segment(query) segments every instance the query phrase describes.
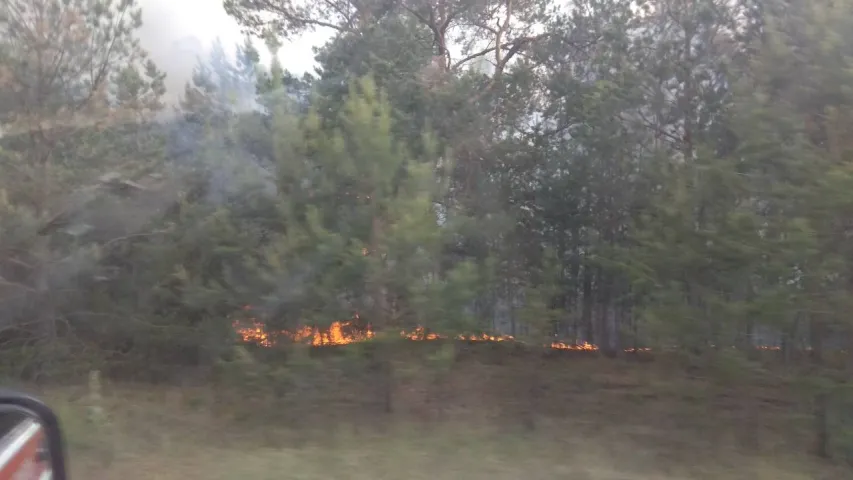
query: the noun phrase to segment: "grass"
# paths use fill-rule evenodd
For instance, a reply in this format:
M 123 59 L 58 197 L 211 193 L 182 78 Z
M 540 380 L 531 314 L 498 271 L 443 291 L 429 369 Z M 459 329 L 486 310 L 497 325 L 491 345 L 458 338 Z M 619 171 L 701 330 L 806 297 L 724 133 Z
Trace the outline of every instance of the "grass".
M 483 409 L 490 399 L 508 397 L 508 367 L 476 365 L 447 380 L 454 394 L 442 419 L 419 420 L 410 408 L 413 384 L 401 386 L 397 412 L 390 415 L 340 413 L 328 404 L 317 408 L 296 428 L 264 419 L 265 410 L 252 402 L 252 422 L 239 404 L 221 404 L 224 393 L 201 387 L 184 388 L 105 384 L 102 403 L 107 419 L 95 425 L 88 420 L 86 386 L 43 389 L 40 394 L 59 412 L 66 430 L 73 478 L 102 479 L 290 479 L 413 480 L 470 479 L 675 480 L 723 479 L 782 480 L 853 478 L 849 469 L 819 461 L 802 452 L 809 440 L 790 441 L 801 435 L 791 409 L 771 385 L 749 393 L 752 397 L 774 401 L 749 409 L 760 448 L 745 448 L 740 431 L 744 413 L 737 392 L 722 390 L 703 380 L 681 376 L 647 366 L 591 363 L 577 369 L 556 368 L 535 406 L 541 410 L 533 430 L 524 429 L 510 417 L 530 405 Z M 289 408 L 272 402 L 272 409 Z
M 470 429 L 462 425 L 445 425 L 428 429 L 401 422 L 369 430 L 342 427 L 305 433 L 280 430 L 251 432 L 230 429 L 189 409 L 177 409 L 130 394 L 120 397 L 124 407 L 112 410 L 125 417 L 97 427 L 84 423 L 80 405 L 55 403 L 66 423 L 74 477 L 92 479 L 179 479 L 195 478 L 218 479 L 283 479 L 306 480 L 340 478 L 356 480 L 395 479 L 453 479 L 532 480 L 562 478 L 582 480 L 719 479 L 793 480 L 818 478 L 823 470 L 827 478 L 841 478 L 828 468 L 804 459 L 752 457 L 724 449 L 712 452 L 701 465 L 675 462 L 672 453 L 647 445 L 637 444 L 611 432 L 592 437 L 579 435 L 565 424 L 548 426 L 534 433 L 510 433 L 496 429 Z

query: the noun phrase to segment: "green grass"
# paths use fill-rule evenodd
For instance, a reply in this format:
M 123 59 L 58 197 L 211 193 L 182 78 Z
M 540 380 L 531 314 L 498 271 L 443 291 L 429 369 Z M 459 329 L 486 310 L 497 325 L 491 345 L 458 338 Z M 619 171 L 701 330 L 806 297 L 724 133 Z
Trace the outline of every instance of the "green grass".
M 711 479 L 790 480 L 850 478 L 848 470 L 816 462 L 806 455 L 778 454 L 746 455 L 739 452 L 733 441 L 717 438 L 713 445 L 671 427 L 607 425 L 602 418 L 540 419 L 534 432 L 523 431 L 496 418 L 488 422 L 459 420 L 466 415 L 438 424 L 413 423 L 410 419 L 388 418 L 384 420 L 310 425 L 296 430 L 271 425 L 266 427 L 240 425 L 212 405 L 210 390 L 156 389 L 126 386 L 105 388 L 103 406 L 108 417 L 99 425 L 87 420 L 85 387 L 46 390 L 42 393 L 61 416 L 69 446 L 73 478 L 100 479 L 266 479 L 437 480 L 444 479 L 537 480 L 554 479 L 591 480 Z

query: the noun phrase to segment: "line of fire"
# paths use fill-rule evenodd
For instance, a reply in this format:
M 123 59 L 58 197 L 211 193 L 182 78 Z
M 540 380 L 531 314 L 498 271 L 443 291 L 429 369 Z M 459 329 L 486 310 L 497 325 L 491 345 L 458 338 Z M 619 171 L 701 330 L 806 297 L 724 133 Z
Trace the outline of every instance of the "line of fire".
M 285 338 L 289 342 L 310 344 L 315 347 L 338 346 L 367 341 L 375 337 L 376 333 L 369 324 L 362 326 L 358 325 L 358 313 L 353 320 L 333 322 L 328 328 L 322 329 L 317 327 L 303 326 L 293 330 L 271 330 L 262 322 L 254 318 L 243 320 L 235 320 L 232 325 L 242 342 L 258 345 L 262 347 L 272 347 L 280 339 Z M 399 333 L 402 338 L 412 341 L 430 341 L 454 338 L 459 341 L 496 343 L 505 342 L 520 342 L 511 335 L 492 335 L 487 333 L 471 334 L 463 334 L 451 336 L 429 331 L 420 326 L 410 331 L 403 330 Z M 585 352 L 598 352 L 599 346 L 588 343 L 570 343 L 559 341 L 553 341 L 542 346 L 547 349 Z M 651 352 L 651 348 L 627 348 L 623 351 L 630 353 Z M 756 348 L 764 350 L 779 350 L 781 347 L 764 346 Z M 243 310 L 252 310 L 247 305 Z

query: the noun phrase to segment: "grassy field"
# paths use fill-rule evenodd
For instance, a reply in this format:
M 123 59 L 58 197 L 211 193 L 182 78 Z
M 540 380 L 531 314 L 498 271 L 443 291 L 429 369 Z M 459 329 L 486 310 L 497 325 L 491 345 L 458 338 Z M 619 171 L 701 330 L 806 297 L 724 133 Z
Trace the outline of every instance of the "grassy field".
M 103 397 L 104 420 L 88 421 L 86 386 L 43 389 L 39 392 L 58 410 L 66 429 L 74 477 L 92 479 L 333 479 L 519 479 L 530 480 L 563 478 L 575 480 L 728 479 L 780 480 L 853 478 L 849 468 L 820 461 L 806 454 L 806 420 L 770 389 L 751 389 L 752 407 L 744 412 L 737 392 L 711 386 L 706 380 L 677 376 L 664 369 L 642 365 L 590 363 L 582 368 L 571 369 L 545 388 L 536 404 L 535 429 L 525 429 L 509 416 L 522 407 L 488 409 L 478 408 L 496 395 L 497 385 L 506 388 L 506 378 L 495 384 L 507 367 L 470 366 L 456 373 L 445 385 L 456 394 L 444 397 L 450 405 L 439 419 L 418 417 L 413 384 L 401 381 L 394 415 L 344 415 L 324 404 L 303 415 L 298 428 L 264 420 L 265 408 L 252 403 L 251 413 L 222 403 L 223 393 L 207 387 L 177 388 L 105 383 Z M 745 423 L 744 413 L 754 415 Z

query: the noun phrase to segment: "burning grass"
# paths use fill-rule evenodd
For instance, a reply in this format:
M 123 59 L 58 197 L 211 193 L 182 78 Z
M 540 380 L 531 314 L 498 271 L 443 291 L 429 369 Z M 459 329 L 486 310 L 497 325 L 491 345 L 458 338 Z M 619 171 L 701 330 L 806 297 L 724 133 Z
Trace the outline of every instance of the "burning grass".
M 365 325 L 358 325 L 358 315 L 352 321 L 334 322 L 327 328 L 323 329 L 316 327 L 304 326 L 291 330 L 271 330 L 263 323 L 253 318 L 233 321 L 233 327 L 242 342 L 254 344 L 264 347 L 271 347 L 282 339 L 297 343 L 306 343 L 315 347 L 330 346 L 339 346 L 362 342 L 375 338 L 376 333 L 369 324 Z M 432 341 L 452 339 L 465 342 L 516 343 L 516 339 L 510 335 L 498 335 L 483 333 L 458 334 L 451 336 L 437 332 L 428 331 L 423 327 L 419 326 L 410 331 L 404 330 L 399 333 L 401 338 L 412 341 Z M 597 352 L 599 347 L 588 342 L 572 343 L 554 341 L 542 347 L 558 350 Z M 649 352 L 649 348 L 628 348 L 625 352 Z
M 357 311 L 351 320 L 334 322 L 327 328 L 319 328 L 315 326 L 303 326 L 290 330 L 268 328 L 266 324 L 256 317 L 253 307 L 246 305 L 240 318 L 234 320 L 232 325 L 242 342 L 255 344 L 264 347 L 271 347 L 283 339 L 297 343 L 306 343 L 315 347 L 346 345 L 365 341 L 375 338 L 376 333 L 369 323 L 362 323 Z M 403 330 L 398 333 L 402 338 L 412 341 L 428 341 L 452 339 L 470 342 L 517 342 L 513 336 L 489 334 L 484 332 L 478 333 L 459 334 L 451 336 L 437 332 L 429 331 L 421 325 L 411 330 Z M 554 341 L 544 347 L 558 350 L 599 351 L 599 346 L 584 342 L 578 344 Z M 648 351 L 648 348 L 632 349 L 625 351 Z
M 283 339 L 290 342 L 308 344 L 315 347 L 339 346 L 368 341 L 377 336 L 370 323 L 362 323 L 357 312 L 351 320 L 333 322 L 327 329 L 314 326 L 302 326 L 292 330 L 272 329 L 256 317 L 253 308 L 248 305 L 243 308 L 243 314 L 231 323 L 241 342 L 266 347 L 272 347 Z M 482 332 L 452 335 L 427 330 L 422 325 L 410 330 L 403 330 L 399 332 L 401 338 L 412 341 L 436 341 L 449 339 L 468 342 L 509 343 L 521 343 L 510 335 L 499 335 Z M 565 351 L 598 352 L 600 347 L 585 341 L 577 343 L 555 340 L 540 346 L 546 349 Z M 623 349 L 626 354 L 642 354 L 651 353 L 651 349 L 647 347 L 631 347 Z M 779 346 L 755 346 L 757 350 L 774 351 L 781 351 Z

